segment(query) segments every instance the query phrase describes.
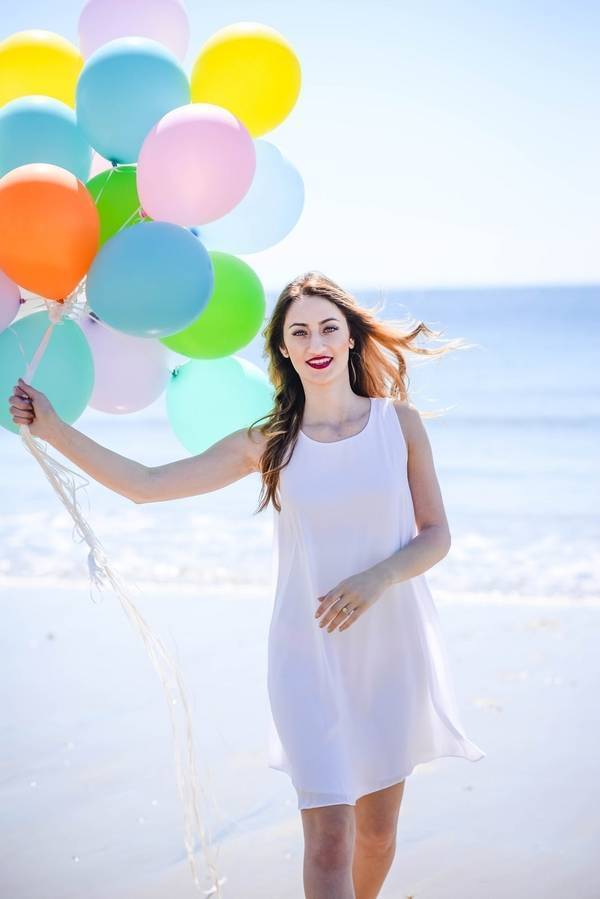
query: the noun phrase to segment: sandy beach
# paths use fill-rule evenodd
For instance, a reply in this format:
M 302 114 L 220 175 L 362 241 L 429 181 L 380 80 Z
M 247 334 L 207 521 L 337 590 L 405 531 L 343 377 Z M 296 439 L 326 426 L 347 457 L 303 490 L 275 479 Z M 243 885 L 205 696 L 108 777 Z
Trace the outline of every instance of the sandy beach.
M 436 598 L 466 729 L 488 754 L 477 763 L 450 758 L 419 765 L 408 779 L 400 816 L 397 855 L 382 894 L 383 899 L 452 899 L 560 897 L 591 899 L 600 895 L 600 876 L 592 860 L 600 832 L 593 786 L 600 776 L 600 760 L 595 747 L 600 721 L 596 690 L 600 664 L 595 649 L 600 603 L 489 594 L 454 596 L 438 591 Z M 12 899 L 151 899 L 195 897 L 182 839 L 181 811 L 175 788 L 171 736 L 161 687 L 137 637 L 109 591 L 98 605 L 91 602 L 85 584 L 72 589 L 17 586 L 5 577 L 1 586 L 3 691 L 0 893 Z M 200 772 L 208 771 L 219 809 L 211 820 L 226 897 L 302 899 L 302 829 L 293 789 L 285 775 L 266 767 L 266 640 L 270 609 L 263 593 L 178 593 L 144 584 L 134 601 L 179 661 L 192 704 Z

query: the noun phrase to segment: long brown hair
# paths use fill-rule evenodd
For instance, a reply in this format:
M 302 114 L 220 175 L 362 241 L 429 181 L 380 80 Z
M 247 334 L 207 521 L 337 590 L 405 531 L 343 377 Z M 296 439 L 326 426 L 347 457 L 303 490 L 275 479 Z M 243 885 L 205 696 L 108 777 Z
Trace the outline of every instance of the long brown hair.
M 293 301 L 303 296 L 320 296 L 334 303 L 346 318 L 354 345 L 349 355 L 349 378 L 353 393 L 367 397 L 389 396 L 408 401 L 408 379 L 405 352 L 426 356 L 440 356 L 454 349 L 469 348 L 460 338 L 446 341 L 444 346 L 427 348 L 415 344 L 421 334 L 435 341 L 440 340 L 443 332 L 430 329 L 424 322 L 408 317 L 405 321 L 376 319 L 379 309 L 362 307 L 352 294 L 318 271 L 311 271 L 297 277 L 284 288 L 277 299 L 271 316 L 262 334 L 266 341 L 263 353 L 268 363 L 268 376 L 274 388 L 274 407 L 271 412 L 257 420 L 248 428 L 249 435 L 256 422 L 268 419 L 258 429 L 268 439 L 260 460 L 262 487 L 255 515 L 272 502 L 277 511 L 281 511 L 278 486 L 280 470 L 288 463 L 300 429 L 305 403 L 305 396 L 301 380 L 289 358 L 283 356 L 279 348 L 284 345 L 284 323 L 287 311 Z M 424 412 L 424 416 L 435 414 Z

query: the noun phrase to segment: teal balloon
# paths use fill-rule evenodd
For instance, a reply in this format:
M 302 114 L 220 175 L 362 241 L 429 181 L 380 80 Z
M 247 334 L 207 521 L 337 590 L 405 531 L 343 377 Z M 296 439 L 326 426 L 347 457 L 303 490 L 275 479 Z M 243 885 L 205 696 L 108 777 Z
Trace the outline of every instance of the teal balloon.
M 303 210 L 305 193 L 303 179 L 291 162 L 284 157 L 276 146 L 264 140 L 255 140 L 256 168 L 251 186 L 240 202 L 225 216 L 194 230 L 208 249 L 221 251 L 236 255 L 260 252 L 277 244 L 294 228 Z
M 87 180 L 91 166 L 92 150 L 77 122 L 74 110 L 59 100 L 47 96 L 29 95 L 11 101 L 0 109 L 0 177 L 15 168 L 30 163 L 50 163 L 68 170 L 83 182 Z
M 185 72 L 174 55 L 158 42 L 143 37 L 123 37 L 104 44 L 88 58 L 78 80 L 76 94 L 76 108 L 79 125 L 93 148 L 113 163 L 131 163 L 136 161 L 142 144 L 150 129 L 169 111 L 190 102 L 190 86 Z
M 94 387 L 94 365 L 91 349 L 80 327 L 73 320 L 65 319 L 54 326 L 52 333 L 34 373 L 29 380 L 25 378 L 27 364 L 31 361 L 50 323 L 48 315 L 44 310 L 26 316 L 13 322 L 7 329 L 0 333 L 0 394 L 3 398 L 0 408 L 0 425 L 10 431 L 19 434 L 19 426 L 12 421 L 8 400 L 19 377 L 23 378 L 34 387 L 46 394 L 59 416 L 69 424 L 77 420 L 88 404 Z
M 192 454 L 200 453 L 230 433 L 248 426 L 271 411 L 274 405 L 274 391 L 266 375 L 258 366 L 238 356 L 209 360 L 192 360 L 174 370 L 167 386 L 166 397 L 167 414 L 174 433 L 185 448 Z
M 167 222 L 144 221 L 119 232 L 107 241 L 98 252 L 87 275 L 86 286 L 87 302 L 94 313 L 111 327 L 129 334 L 142 337 L 163 337 L 184 329 L 202 313 L 212 293 L 214 284 L 213 266 L 208 252 L 203 245 L 187 228 Z

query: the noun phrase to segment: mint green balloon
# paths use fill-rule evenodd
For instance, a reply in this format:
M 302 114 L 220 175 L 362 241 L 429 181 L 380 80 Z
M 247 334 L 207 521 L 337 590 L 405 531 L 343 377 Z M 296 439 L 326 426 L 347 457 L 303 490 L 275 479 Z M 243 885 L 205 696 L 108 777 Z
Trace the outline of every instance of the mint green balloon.
M 256 335 L 264 320 L 266 308 L 265 293 L 261 281 L 249 265 L 235 256 L 220 251 L 210 251 L 209 255 L 213 266 L 214 280 L 213 290 L 206 306 L 199 316 L 183 330 L 160 339 L 165 346 L 181 354 L 194 358 L 212 359 L 230 355 L 246 346 Z
M 192 454 L 200 453 L 227 435 L 241 428 L 250 426 L 255 420 L 269 413 L 274 405 L 274 391 L 267 377 L 259 367 L 237 355 L 213 360 L 192 360 L 175 369 L 168 383 L 166 394 L 167 414 L 174 433 L 185 448 Z
M 94 385 L 94 366 L 92 352 L 80 327 L 73 320 L 65 319 L 54 326 L 51 337 L 47 344 L 33 376 L 29 379 L 25 379 L 25 371 L 50 323 L 48 315 L 44 310 L 26 316 L 13 322 L 9 327 L 0 333 L 0 396 L 4 399 L 0 404 L 0 425 L 13 433 L 19 434 L 19 426 L 13 422 L 9 407 L 9 399 L 19 376 L 46 395 L 61 418 L 70 424 L 77 420 L 88 404 Z

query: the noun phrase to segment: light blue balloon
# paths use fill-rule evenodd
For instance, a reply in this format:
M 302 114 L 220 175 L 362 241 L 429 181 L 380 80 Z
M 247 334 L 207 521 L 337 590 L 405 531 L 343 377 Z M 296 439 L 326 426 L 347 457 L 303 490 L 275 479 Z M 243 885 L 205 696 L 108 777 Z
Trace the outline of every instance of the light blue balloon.
M 219 250 L 235 255 L 255 253 L 269 248 L 280 242 L 293 228 L 301 215 L 304 204 L 304 186 L 302 178 L 291 162 L 284 157 L 276 146 L 264 140 L 255 140 L 256 158 L 256 170 L 249 191 L 231 212 L 221 218 L 195 229 L 202 242 L 210 249 Z
M 184 329 L 201 314 L 209 300 L 214 286 L 214 276 L 211 258 L 203 245 L 187 228 L 167 222 L 144 221 L 119 232 L 107 241 L 98 252 L 87 275 L 86 291 L 88 304 L 96 315 L 110 326 L 129 334 L 144 337 L 163 337 Z
M 13 422 L 9 408 L 10 404 L 8 400 L 19 377 L 23 378 L 34 387 L 46 394 L 59 416 L 69 424 L 77 420 L 88 404 L 94 387 L 94 365 L 92 352 L 85 336 L 77 323 L 67 318 L 56 324 L 35 371 L 31 379 L 25 379 L 26 366 L 32 359 L 50 323 L 47 312 L 40 311 L 16 320 L 0 334 L 0 426 L 19 434 L 19 426 Z
M 142 144 L 150 129 L 169 111 L 190 102 L 190 88 L 187 76 L 174 55 L 156 41 L 139 37 L 124 37 L 109 42 L 102 46 L 89 57 L 79 77 L 76 94 L 76 107 L 79 124 L 92 147 L 105 158 L 115 163 L 132 163 L 136 161 Z
M 242 357 L 234 355 L 210 360 L 192 360 L 174 370 L 167 385 L 166 398 L 167 414 L 174 433 L 185 448 L 192 454 L 200 453 L 228 434 L 250 425 L 271 411 L 274 405 L 274 390 L 265 373 L 257 366 Z
M 57 165 L 71 172 L 84 183 L 88 177 L 91 165 L 92 150 L 77 123 L 74 110 L 57 99 L 45 96 L 29 95 L 10 101 L 0 109 L 0 178 L 14 168 L 30 163 L 48 163 Z

